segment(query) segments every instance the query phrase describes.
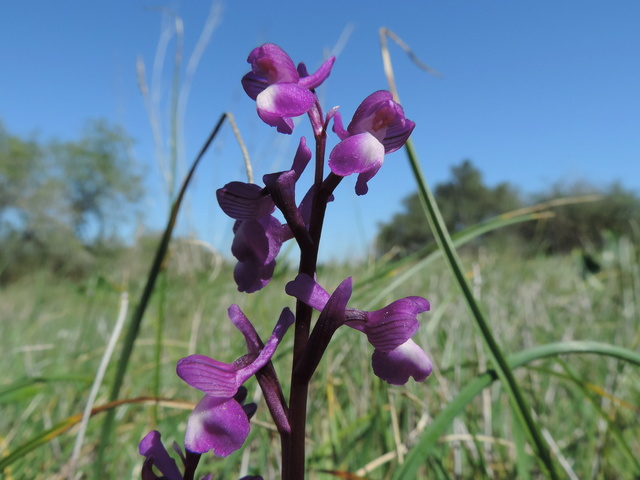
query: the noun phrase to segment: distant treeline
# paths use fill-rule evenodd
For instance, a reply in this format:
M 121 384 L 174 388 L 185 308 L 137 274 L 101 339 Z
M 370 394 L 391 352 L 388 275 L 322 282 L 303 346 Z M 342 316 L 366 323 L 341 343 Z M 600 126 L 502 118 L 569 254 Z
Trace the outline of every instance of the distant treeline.
M 135 249 L 126 247 L 118 228 L 139 212 L 138 205 L 143 195 L 142 178 L 131 155 L 132 139 L 121 128 L 102 121 L 91 121 L 78 139 L 70 141 L 40 141 L 35 138 L 22 138 L 7 131 L 0 121 L 0 283 L 11 281 L 31 271 L 45 269 L 56 275 L 83 277 L 102 263 L 110 265 L 133 257 L 139 260 L 154 249 L 157 240 L 154 235 L 141 239 Z M 616 183 L 603 188 L 584 183 L 558 184 L 541 193 L 525 196 L 507 182 L 491 187 L 485 185 L 481 172 L 468 160 L 451 168 L 451 179 L 435 186 L 434 192 L 450 232 L 457 232 L 494 216 L 530 205 L 563 197 L 598 196 L 596 201 L 569 202 L 552 208 L 553 218 L 523 223 L 493 232 L 476 241 L 475 245 L 488 242 L 516 247 L 526 252 L 552 254 L 568 252 L 576 248 L 594 252 L 603 245 L 603 232 L 637 237 L 640 223 L 640 197 Z M 402 256 L 419 250 L 434 241 L 416 193 L 404 199 L 404 209 L 387 223 L 380 225 L 375 245 L 377 255 Z
M 517 248 L 526 253 L 560 254 L 576 249 L 591 251 L 599 250 L 603 245 L 605 233 L 621 236 L 638 236 L 640 225 L 640 198 L 636 192 L 626 189 L 617 182 L 602 188 L 582 181 L 569 184 L 558 183 L 551 186 L 545 191 L 525 196 L 506 181 L 491 188 L 485 184 L 481 173 L 468 159 L 457 165 L 452 167 L 450 179 L 434 186 L 434 194 L 448 229 L 453 233 L 477 224 L 495 216 L 525 207 L 563 198 L 567 201 L 552 202 L 548 210 L 553 213 L 553 217 L 517 224 L 485 235 L 481 241 Z M 403 200 L 403 212 L 395 214 L 389 222 L 380 225 L 376 241 L 376 253 L 380 256 L 384 255 L 401 256 L 415 252 L 435 241 L 425 218 L 418 194 L 414 193 Z
M 32 270 L 45 268 L 61 274 L 84 274 L 92 265 L 96 254 L 105 255 L 117 242 L 118 225 L 130 218 L 143 194 L 142 179 L 136 170 L 131 153 L 132 139 L 120 128 L 99 120 L 89 122 L 79 139 L 71 141 L 41 141 L 34 138 L 22 138 L 7 131 L 0 121 L 0 281 L 6 282 Z

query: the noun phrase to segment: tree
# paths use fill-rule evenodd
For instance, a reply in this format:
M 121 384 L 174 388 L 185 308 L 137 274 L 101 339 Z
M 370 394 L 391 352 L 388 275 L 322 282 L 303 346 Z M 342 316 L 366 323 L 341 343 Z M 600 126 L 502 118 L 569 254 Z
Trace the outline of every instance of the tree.
M 127 206 L 138 201 L 142 195 L 141 178 L 135 171 L 131 153 L 132 140 L 120 127 L 108 125 L 105 121 L 91 121 L 86 128 L 83 136 L 80 140 L 54 144 L 52 148 L 52 154 L 64 188 L 64 193 L 68 206 L 71 223 L 78 237 L 86 241 L 89 239 L 88 227 L 93 220 L 95 227 L 94 240 L 99 241 L 103 239 L 111 221 L 121 220 L 121 213 L 127 211 Z
M 450 181 L 436 185 L 434 194 L 449 230 L 455 232 L 476 224 L 487 219 L 505 212 L 519 208 L 522 204 L 514 187 L 505 182 L 501 183 L 494 187 L 489 187 L 485 185 L 480 171 L 468 160 L 464 160 L 460 165 L 452 166 L 451 171 L 452 177 Z
M 605 187 L 598 187 L 583 181 L 571 183 L 557 183 L 544 192 L 531 195 L 527 203 L 532 205 L 559 199 L 567 199 L 564 203 L 549 208 L 555 216 L 534 222 L 524 222 L 515 227 L 499 230 L 488 234 L 492 240 L 503 240 L 515 245 L 525 252 L 565 253 L 575 249 L 590 251 L 598 250 L 605 242 L 604 233 L 609 232 L 617 236 L 637 237 L 640 227 L 640 198 L 636 192 L 625 188 L 618 182 Z M 434 193 L 445 222 L 451 232 L 455 232 L 505 212 L 520 208 L 523 204 L 514 188 L 505 182 L 489 188 L 484 184 L 481 173 L 468 160 L 451 168 L 451 179 L 435 186 Z M 402 254 L 415 252 L 434 240 L 426 221 L 418 196 L 416 192 L 403 201 L 403 211 L 393 216 L 390 222 L 380 225 L 377 239 L 377 253 L 381 255 L 391 251 Z M 580 201 L 584 196 L 599 197 L 597 201 Z
M 14 135 L 10 134 L 0 121 L 0 227 L 3 223 L 12 222 L 9 216 L 13 214 L 13 221 L 19 221 L 23 215 L 23 211 L 28 208 L 29 199 L 33 197 L 41 181 L 40 174 L 43 163 L 43 153 L 39 145 L 33 140 L 24 140 Z
M 104 247 L 105 233 L 114 233 L 117 224 L 142 195 L 141 178 L 136 172 L 130 153 L 132 141 L 122 128 L 110 125 L 103 121 L 89 122 L 80 140 L 44 143 L 31 139 L 26 140 L 9 133 L 0 122 L 0 280 L 8 280 L 34 268 L 48 267 L 58 272 L 79 272 L 86 271 L 96 250 L 88 251 L 87 246 Z
M 518 208 L 522 205 L 516 190 L 506 182 L 501 183 L 495 187 L 489 187 L 484 184 L 481 172 L 468 160 L 464 160 L 461 164 L 451 167 L 451 180 L 435 185 L 434 194 L 448 229 L 452 232 L 458 231 L 499 214 Z M 394 249 L 404 254 L 416 251 L 434 240 L 430 231 L 417 193 L 413 193 L 403 201 L 404 211 L 395 215 L 389 223 L 381 225 L 376 241 L 378 254 L 383 254 Z
M 526 222 L 518 227 L 519 235 L 532 247 L 547 253 L 565 253 L 575 249 L 597 250 L 604 245 L 604 232 L 610 232 L 617 236 L 627 236 L 632 237 L 638 233 L 634 229 L 640 227 L 640 198 L 636 192 L 624 188 L 621 184 L 616 182 L 604 187 L 597 187 L 582 180 L 572 183 L 557 183 L 551 186 L 548 191 L 532 196 L 531 203 L 539 203 L 561 198 L 574 198 L 588 196 L 599 196 L 600 198 L 594 201 L 569 203 L 553 208 L 554 217 L 538 223 Z

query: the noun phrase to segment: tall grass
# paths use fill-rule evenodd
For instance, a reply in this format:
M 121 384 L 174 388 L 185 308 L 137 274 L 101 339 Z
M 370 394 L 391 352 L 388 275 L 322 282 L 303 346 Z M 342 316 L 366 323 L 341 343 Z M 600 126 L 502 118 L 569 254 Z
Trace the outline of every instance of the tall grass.
M 416 340 L 428 346 L 438 368 L 428 382 L 390 389 L 369 371 L 370 346 L 353 332 L 340 330 L 312 385 L 308 434 L 310 478 L 335 478 L 328 471 L 352 472 L 370 478 L 386 478 L 403 467 L 400 462 L 449 406 L 486 371 L 488 359 L 455 284 L 441 259 L 416 272 L 376 302 L 379 307 L 408 290 L 428 296 L 434 308 Z M 37 273 L 0 291 L 3 356 L 0 365 L 7 374 L 0 390 L 3 457 L 72 415 L 80 414 L 118 311 L 122 265 L 99 280 L 91 279 L 80 285 Z M 507 358 L 528 349 L 559 341 L 595 340 L 638 351 L 637 288 L 640 275 L 639 256 L 632 243 L 622 238 L 609 246 L 607 268 L 597 277 L 583 277 L 578 257 L 524 259 L 486 247 L 461 259 Z M 636 368 L 617 358 L 584 353 L 543 358 L 513 372 L 536 413 L 539 425 L 556 450 L 551 451 L 579 478 L 632 478 L 637 474 L 640 439 L 637 423 L 640 377 Z M 232 360 L 242 353 L 244 345 L 226 318 L 226 305 L 237 301 L 262 332 L 268 331 L 282 304 L 292 303 L 288 297 L 273 298 L 287 277 L 276 278 L 271 292 L 257 292 L 247 301 L 228 280 L 229 266 L 215 280 L 199 273 L 180 274 L 168 269 L 167 320 L 162 360 L 163 398 L 194 403 L 199 395 L 184 386 L 174 374 L 175 360 L 189 353 L 192 337 L 197 351 Z M 519 448 L 521 434 L 500 383 L 489 383 L 474 394 L 426 451 L 419 452 L 420 466 L 413 478 L 512 478 L 527 470 L 534 479 L 541 475 L 529 447 Z M 116 407 L 116 441 L 107 447 L 105 478 L 134 478 L 141 464 L 136 445 L 150 427 L 151 403 L 141 402 Z M 265 478 L 278 478 L 278 440 L 265 408 L 259 408 L 247 449 L 222 462 L 209 457 L 201 467 L 224 478 L 237 478 L 242 465 L 263 471 Z M 64 478 L 75 440 L 74 429 L 52 437 L 2 468 L 5 478 Z M 155 325 L 143 323 L 120 397 L 126 399 L 148 396 L 153 388 Z M 168 441 L 183 438 L 188 405 L 159 404 L 159 427 Z M 77 470 L 89 476 L 100 435 L 98 423 L 90 422 Z M 336 285 L 347 273 L 346 268 L 335 266 L 322 271 L 326 283 Z M 286 342 L 274 362 L 278 371 L 288 372 L 287 354 L 292 345 Z M 135 278 L 126 286 L 133 298 L 141 293 L 144 279 Z M 374 299 L 379 290 L 360 285 L 361 300 Z M 372 267 L 362 265 L 353 277 L 366 279 Z M 95 404 L 107 404 L 109 390 L 103 387 Z M 256 385 L 249 383 L 250 392 L 258 396 Z M 112 381 L 115 368 L 111 367 L 106 377 Z M 390 278 L 401 276 L 402 270 L 391 273 Z

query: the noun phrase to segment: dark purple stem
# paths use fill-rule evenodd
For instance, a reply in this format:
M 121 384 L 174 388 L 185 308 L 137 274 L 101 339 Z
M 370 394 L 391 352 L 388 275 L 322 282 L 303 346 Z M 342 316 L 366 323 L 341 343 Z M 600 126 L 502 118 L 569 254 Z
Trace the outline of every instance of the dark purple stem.
M 301 480 L 305 478 L 305 440 L 308 388 L 312 372 L 302 371 L 296 368 L 303 357 L 310 354 L 306 351 L 310 333 L 310 326 L 313 309 L 301 301 L 297 301 L 290 399 L 289 406 L 289 422 L 291 427 L 288 448 L 283 448 L 283 480 Z M 315 133 L 316 149 L 315 187 L 309 226 L 310 246 L 306 247 L 300 244 L 301 253 L 299 271 L 314 278 L 317 266 L 317 260 L 322 230 L 328 199 L 342 178 L 330 173 L 326 180 L 322 181 L 326 142 L 326 123 L 319 128 L 317 119 L 323 117 L 317 104 L 316 111 L 308 113 Z M 321 356 L 326 346 L 313 346 Z
M 196 453 L 186 450 L 185 453 L 185 470 L 183 476 L 184 480 L 194 480 L 194 476 L 201 456 L 201 454 Z

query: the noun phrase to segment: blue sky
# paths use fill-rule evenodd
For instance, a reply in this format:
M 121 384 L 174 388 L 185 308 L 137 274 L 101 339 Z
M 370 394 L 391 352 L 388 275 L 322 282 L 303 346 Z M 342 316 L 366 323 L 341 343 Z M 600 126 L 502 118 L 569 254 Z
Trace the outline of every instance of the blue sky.
M 385 25 L 402 37 L 422 60 L 443 74 L 439 79 L 418 70 L 396 46 L 391 47 L 398 86 L 405 112 L 417 125 L 413 137 L 427 177 L 431 184 L 447 179 L 450 167 L 468 157 L 484 172 L 487 183 L 510 182 L 526 192 L 540 191 L 556 181 L 584 179 L 601 186 L 620 179 L 626 187 L 640 190 L 640 2 L 629 0 L 606 2 L 589 0 L 575 1 L 344 1 L 309 2 L 228 0 L 219 4 L 222 13 L 191 80 L 184 116 L 184 162 L 190 162 L 223 110 L 235 114 L 252 159 L 257 179 L 269 171 L 288 168 L 299 136 L 311 134 L 303 121 L 290 138 L 280 135 L 257 119 L 254 103 L 241 91 L 240 78 L 248 71 L 247 54 L 265 41 L 279 44 L 296 62 L 303 61 L 313 70 L 343 40 L 333 72 L 320 93 L 326 109 L 339 104 L 346 120 L 365 96 L 386 86 L 379 50 L 378 28 Z M 213 5 L 207 0 L 164 3 L 136 0 L 67 0 L 63 2 L 6 0 L 0 4 L 0 93 L 0 117 L 9 131 L 22 135 L 36 134 L 41 140 L 78 138 L 87 118 L 104 118 L 122 125 L 136 140 L 134 155 L 144 173 L 148 195 L 143 206 L 145 223 L 150 230 L 163 227 L 168 206 L 145 106 L 137 85 L 136 59 L 143 59 L 149 83 L 163 30 L 168 36 L 167 55 L 155 85 L 160 96 L 158 114 L 165 136 L 168 132 L 172 60 L 176 43 L 171 15 L 163 14 L 160 5 L 180 16 L 184 26 L 184 57 L 181 79 Z M 369 195 L 356 197 L 351 179 L 343 183 L 330 210 L 325 236 L 324 258 L 355 256 L 367 246 L 379 224 L 400 209 L 400 200 L 415 189 L 404 155 L 400 151 L 388 157 L 381 172 L 370 183 Z M 221 249 L 229 245 L 232 227 L 215 203 L 215 190 L 229 181 L 244 178 L 241 155 L 229 128 L 225 128 L 198 172 L 187 207 L 180 218 L 180 233 L 192 232 Z

